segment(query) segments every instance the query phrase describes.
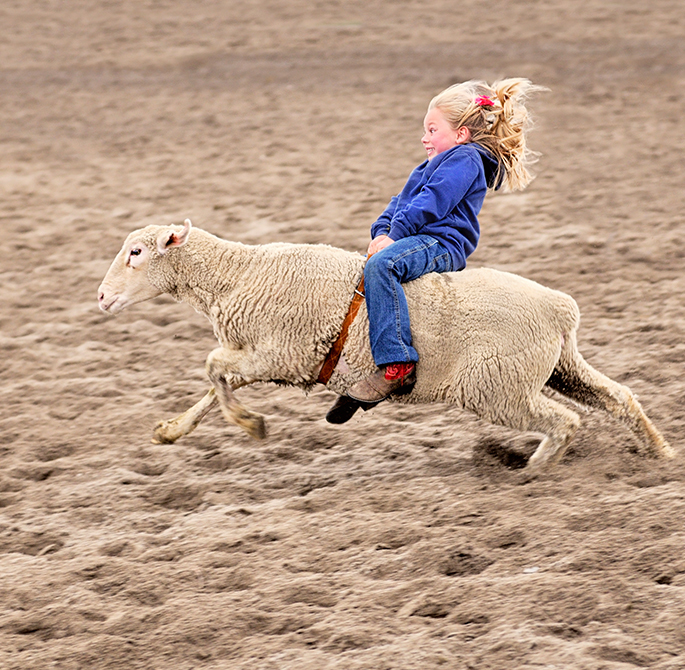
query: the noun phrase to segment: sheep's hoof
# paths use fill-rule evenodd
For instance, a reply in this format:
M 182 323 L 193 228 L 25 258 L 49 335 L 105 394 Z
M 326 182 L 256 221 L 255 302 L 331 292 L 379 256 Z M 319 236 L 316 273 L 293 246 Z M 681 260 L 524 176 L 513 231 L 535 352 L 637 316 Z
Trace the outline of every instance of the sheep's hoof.
M 266 438 L 267 434 L 266 424 L 263 417 L 257 414 L 254 414 L 249 422 L 242 426 L 247 433 L 252 437 L 256 439 L 262 440 Z
M 671 459 L 675 458 L 677 452 L 671 447 L 669 443 L 664 440 L 659 446 L 656 454 L 655 454 L 657 458 Z
M 161 421 L 155 426 L 153 433 L 152 443 L 157 444 L 172 444 L 181 437 L 184 433 L 180 432 L 175 421 L 171 420 Z
M 541 462 L 537 460 L 532 462 L 531 463 L 530 459 L 526 466 L 520 471 L 523 476 L 530 478 L 534 478 L 542 474 L 547 472 L 552 469 L 552 465 L 548 462 Z
M 554 462 L 552 458 L 544 458 L 549 455 L 544 451 L 541 455 L 536 451 L 530 458 L 524 468 L 520 470 L 520 477 L 528 481 L 531 481 L 548 472 L 552 469 Z
M 266 438 L 267 432 L 265 421 L 263 416 L 257 413 L 249 411 L 242 406 L 237 408 L 232 408 L 231 411 L 224 412 L 224 417 L 228 423 L 236 425 L 245 431 L 250 437 L 261 440 Z

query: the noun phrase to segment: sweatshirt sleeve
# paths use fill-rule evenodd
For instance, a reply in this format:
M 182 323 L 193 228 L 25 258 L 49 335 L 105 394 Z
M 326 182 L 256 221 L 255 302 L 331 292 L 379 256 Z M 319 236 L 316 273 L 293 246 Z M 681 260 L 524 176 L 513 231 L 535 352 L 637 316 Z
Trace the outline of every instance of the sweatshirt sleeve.
M 381 235 L 387 235 L 391 227 L 391 222 L 396 210 L 398 201 L 398 196 L 394 196 L 386 208 L 371 227 L 371 238 L 373 239 Z
M 482 169 L 470 154 L 461 154 L 457 152 L 438 166 L 417 195 L 404 207 L 392 217 L 388 234 L 390 238 L 396 241 L 408 236 L 419 234 L 424 224 L 445 219 L 464 197 Z

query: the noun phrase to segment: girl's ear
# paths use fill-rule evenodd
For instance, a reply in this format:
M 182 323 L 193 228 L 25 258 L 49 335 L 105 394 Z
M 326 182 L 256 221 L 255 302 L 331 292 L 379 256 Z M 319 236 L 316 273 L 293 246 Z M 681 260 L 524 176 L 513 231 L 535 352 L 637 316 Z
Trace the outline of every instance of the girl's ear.
M 469 129 L 465 126 L 460 126 L 456 132 L 456 144 L 461 144 L 468 143 L 471 139 L 471 133 Z

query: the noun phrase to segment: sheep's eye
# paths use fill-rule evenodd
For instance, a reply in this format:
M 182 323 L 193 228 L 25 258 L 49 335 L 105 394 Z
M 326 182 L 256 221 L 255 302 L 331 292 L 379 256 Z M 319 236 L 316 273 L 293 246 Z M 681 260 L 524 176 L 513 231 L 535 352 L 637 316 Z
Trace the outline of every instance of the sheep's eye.
M 141 252 L 141 250 L 139 249 L 133 249 L 130 251 L 130 255 L 133 256 L 139 256 Z

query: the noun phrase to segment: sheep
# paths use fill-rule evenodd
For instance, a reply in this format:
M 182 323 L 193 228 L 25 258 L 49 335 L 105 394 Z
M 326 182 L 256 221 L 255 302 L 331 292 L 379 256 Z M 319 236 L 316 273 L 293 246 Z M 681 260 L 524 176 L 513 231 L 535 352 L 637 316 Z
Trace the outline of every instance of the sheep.
M 212 386 L 199 402 L 176 418 L 158 423 L 154 430 L 155 443 L 172 443 L 191 432 L 217 403 L 226 421 L 261 439 L 267 436 L 263 417 L 242 406 L 233 393 L 241 387 L 259 381 L 271 381 L 311 389 L 329 349 L 337 337 L 364 266 L 362 255 L 325 245 L 275 243 L 251 246 L 227 241 L 192 226 L 188 218 L 182 226 L 148 226 L 129 234 L 98 290 L 99 308 L 111 314 L 164 293 L 191 305 L 210 320 L 220 346 L 208 355 L 205 368 Z M 446 274 L 429 274 L 405 285 L 410 312 L 414 345 L 420 354 L 417 383 L 410 394 L 393 401 L 405 403 L 441 402 L 462 408 L 491 423 L 545 435 L 525 466 L 532 474 L 559 462 L 581 421 L 578 414 L 542 391 L 549 388 L 582 406 L 598 408 L 621 420 L 637 437 L 645 454 L 669 459 L 676 454 L 648 418 L 628 387 L 618 384 L 591 367 L 578 352 L 576 334 L 581 314 L 572 297 L 513 274 L 480 267 Z M 367 312 L 362 304 L 327 388 L 339 394 L 376 369 L 370 352 Z

